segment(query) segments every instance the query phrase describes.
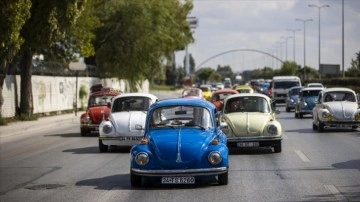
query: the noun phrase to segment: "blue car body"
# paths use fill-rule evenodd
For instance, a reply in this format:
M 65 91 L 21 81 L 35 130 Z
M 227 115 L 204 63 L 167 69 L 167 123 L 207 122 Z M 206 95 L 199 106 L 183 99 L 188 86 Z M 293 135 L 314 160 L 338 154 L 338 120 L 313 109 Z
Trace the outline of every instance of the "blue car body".
M 216 120 L 217 111 L 214 105 L 207 101 L 198 99 L 178 98 L 172 99 L 162 100 L 155 103 L 149 108 L 144 130 L 144 137 L 142 141 L 132 147 L 130 152 L 131 156 L 130 177 L 132 186 L 141 186 L 144 178 L 148 180 L 155 180 L 163 184 L 193 184 L 197 181 L 211 177 L 217 177 L 219 184 L 227 184 L 228 180 L 228 149 L 226 145 L 227 141 L 225 134 L 220 129 L 219 125 Z M 202 125 L 193 123 L 201 121 Z
M 299 95 L 300 91 L 303 87 L 301 86 L 297 86 L 290 88 L 287 95 L 286 104 L 286 108 L 285 106 L 286 112 L 290 112 L 293 109 L 295 109 L 295 106 L 298 100 Z
M 308 114 L 312 114 L 312 111 L 316 104 L 317 99 L 319 94 L 324 88 L 316 87 L 307 87 L 302 89 L 301 88 L 299 95 L 297 103 L 296 101 L 295 112 L 295 118 L 303 118 L 303 115 Z

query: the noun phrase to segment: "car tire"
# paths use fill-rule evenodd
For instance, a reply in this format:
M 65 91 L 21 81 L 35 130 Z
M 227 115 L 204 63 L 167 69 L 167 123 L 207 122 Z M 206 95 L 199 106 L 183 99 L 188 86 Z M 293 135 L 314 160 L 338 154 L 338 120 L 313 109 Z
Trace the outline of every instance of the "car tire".
M 280 141 L 275 147 L 274 145 L 274 153 L 281 153 L 282 149 L 282 145 Z
M 295 118 L 298 118 L 298 114 L 295 110 Z
M 303 118 L 303 114 L 301 113 L 298 114 L 299 118 Z
M 323 132 L 324 130 L 324 124 L 319 121 L 318 124 L 317 128 L 318 132 Z
M 218 176 L 218 184 L 221 185 L 227 185 L 228 183 L 228 170 L 226 173 L 220 174 Z
M 131 185 L 134 187 L 138 187 L 142 185 L 142 177 L 138 175 L 137 175 L 130 171 L 130 177 Z
M 109 151 L 108 150 L 109 146 L 108 145 L 104 145 L 102 141 L 102 140 L 99 139 L 99 150 L 101 153 Z
M 317 130 L 317 127 L 313 121 L 312 126 L 312 128 L 314 131 Z
M 87 131 L 83 128 L 80 129 L 81 133 L 81 136 L 86 136 L 87 135 Z
M 288 107 L 286 107 L 286 112 L 290 112 L 290 108 Z

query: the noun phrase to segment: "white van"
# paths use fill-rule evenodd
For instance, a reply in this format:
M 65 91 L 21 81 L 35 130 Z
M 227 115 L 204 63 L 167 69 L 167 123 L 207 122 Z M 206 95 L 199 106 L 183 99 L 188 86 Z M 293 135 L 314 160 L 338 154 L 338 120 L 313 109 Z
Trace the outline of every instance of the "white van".
M 270 86 L 271 90 L 271 96 L 274 101 L 276 101 L 276 103 L 283 102 L 285 103 L 287 95 L 288 92 L 291 87 L 297 86 L 301 86 L 301 81 L 299 77 L 295 76 L 274 76 L 272 80 L 272 82 Z

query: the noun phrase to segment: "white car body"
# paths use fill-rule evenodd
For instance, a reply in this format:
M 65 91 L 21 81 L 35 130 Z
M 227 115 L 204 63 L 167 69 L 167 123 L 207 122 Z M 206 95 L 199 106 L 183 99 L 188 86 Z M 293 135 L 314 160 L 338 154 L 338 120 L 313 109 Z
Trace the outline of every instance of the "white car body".
M 126 93 L 120 95 L 113 98 L 111 105 L 111 109 L 110 114 L 108 119 L 102 121 L 99 127 L 99 148 L 100 152 L 106 152 L 110 146 L 132 146 L 141 139 L 143 135 L 141 130 L 136 130 L 135 127 L 136 125 L 140 125 L 144 126 L 146 118 L 147 111 L 151 104 L 155 103 L 158 99 L 157 97 L 151 94 L 145 93 Z
M 351 129 L 355 129 L 360 126 L 360 111 L 358 101 L 356 95 L 354 91 L 348 88 L 329 88 L 322 90 L 319 94 L 318 99 L 316 105 L 312 110 L 313 118 L 313 129 L 320 132 L 324 131 L 324 128 L 330 127 Z M 330 98 L 330 94 L 333 99 L 332 101 L 326 99 Z M 350 99 L 346 99 L 347 95 L 351 97 Z

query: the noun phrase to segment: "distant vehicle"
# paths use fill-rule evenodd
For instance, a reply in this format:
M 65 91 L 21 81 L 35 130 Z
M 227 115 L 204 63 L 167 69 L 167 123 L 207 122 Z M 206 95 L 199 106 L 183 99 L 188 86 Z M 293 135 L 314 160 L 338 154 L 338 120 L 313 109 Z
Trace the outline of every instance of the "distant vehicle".
M 286 106 L 285 108 L 286 112 L 290 112 L 293 109 L 295 109 L 295 106 L 298 100 L 299 95 L 300 91 L 303 87 L 301 86 L 297 86 L 290 88 L 287 95 L 286 102 Z
M 233 89 L 221 89 L 214 92 L 213 92 L 211 101 L 216 107 L 219 112 L 222 108 L 224 100 L 227 97 L 234 94 L 238 94 L 238 91 L 237 91 Z
M 110 111 L 108 107 L 108 103 L 110 103 L 112 98 L 122 93 L 120 91 L 109 87 L 105 87 L 101 84 L 97 84 L 90 87 L 91 93 L 88 99 L 88 104 L 86 112 L 80 116 L 80 132 L 81 136 L 85 136 L 89 134 L 99 135 L 99 126 L 103 119 L 108 118 Z
M 132 146 L 141 139 L 143 135 L 141 131 L 135 129 L 135 125 L 144 125 L 148 109 L 154 103 L 158 101 L 157 97 L 151 94 L 147 93 L 124 93 L 113 98 L 111 105 L 111 109 L 110 114 L 108 119 L 104 119 L 101 123 L 99 127 L 99 137 L 98 141 L 99 147 L 100 152 L 107 152 L 110 146 Z
M 218 83 L 216 84 L 218 89 L 224 89 L 225 87 L 223 83 Z
M 281 102 L 285 102 L 286 100 L 287 95 L 290 88 L 296 86 L 302 86 L 300 78 L 296 76 L 274 76 L 272 80 L 271 87 L 271 91 L 272 95 L 271 96 L 272 98 L 276 103 Z
M 202 94 L 204 98 L 208 101 L 211 101 L 212 94 L 211 85 L 202 85 L 199 87 L 202 91 Z
M 324 88 L 323 84 L 321 83 L 309 83 L 304 86 L 306 87 L 313 87 Z
M 360 125 L 360 111 L 358 101 L 356 95 L 354 91 L 348 88 L 328 88 L 322 90 L 319 94 L 316 102 L 316 106 L 312 109 L 313 117 L 313 130 L 318 130 L 318 132 L 323 132 L 325 128 L 334 128 L 357 129 Z
M 321 91 L 325 88 L 319 87 L 306 87 L 301 89 L 299 94 L 298 99 L 295 105 L 295 118 L 303 118 L 303 115 L 307 114 L 311 114 L 312 116 L 312 109 L 315 107 L 318 96 L 320 91 Z
M 131 148 L 130 155 L 130 180 L 132 186 L 142 186 L 144 179 L 150 183 L 173 184 L 194 184 L 208 180 L 212 181 L 216 179 L 219 185 L 228 185 L 229 153 L 226 143 L 226 136 L 220 129 L 219 120 L 216 116 L 215 111 L 215 106 L 208 101 L 197 99 L 186 99 L 174 98 L 159 101 L 151 106 L 149 110 L 145 125 L 138 125 L 137 129 L 144 134 L 140 142 L 136 144 Z
M 237 91 L 240 93 L 254 93 L 254 90 L 251 86 L 247 85 L 237 85 L 235 89 Z
M 224 81 L 224 88 L 232 88 L 232 83 L 230 78 L 225 78 Z
M 205 99 L 203 96 L 202 91 L 200 88 L 190 87 L 191 88 L 187 88 L 183 90 L 181 97 L 184 98 L 190 98 Z

